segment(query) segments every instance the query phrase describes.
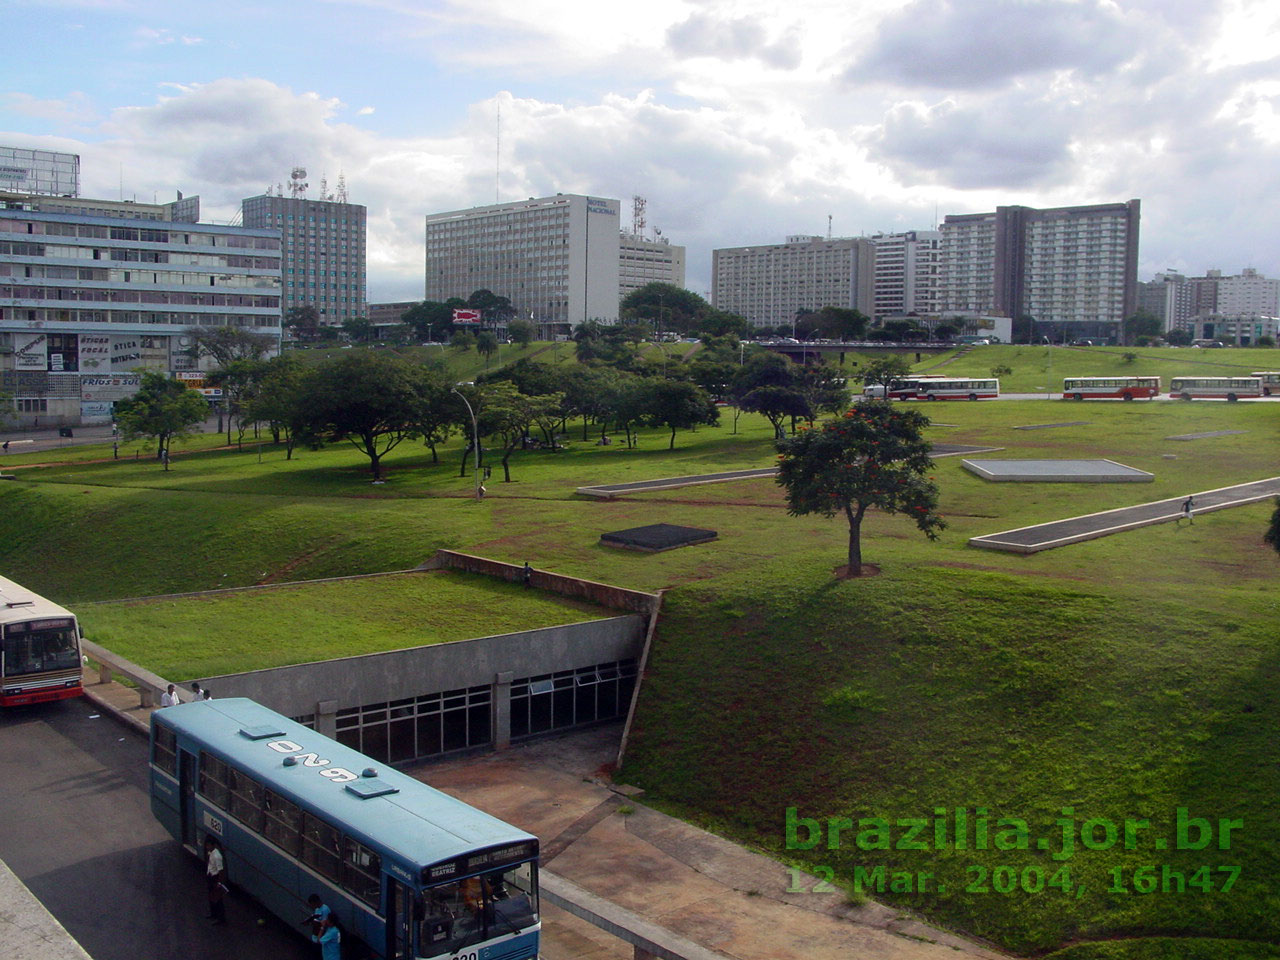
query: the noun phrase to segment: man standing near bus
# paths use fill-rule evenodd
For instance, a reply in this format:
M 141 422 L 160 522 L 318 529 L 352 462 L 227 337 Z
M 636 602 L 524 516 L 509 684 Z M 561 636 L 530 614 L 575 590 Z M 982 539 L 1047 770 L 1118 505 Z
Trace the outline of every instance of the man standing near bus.
M 225 896 L 229 889 L 226 880 L 225 860 L 213 836 L 206 836 L 204 845 L 206 856 L 206 878 L 209 907 L 208 917 L 216 925 L 226 924 L 225 907 Z
M 334 923 L 332 914 L 326 914 L 321 924 L 320 934 L 312 934 L 311 939 L 320 946 L 322 960 L 341 960 L 340 931 Z

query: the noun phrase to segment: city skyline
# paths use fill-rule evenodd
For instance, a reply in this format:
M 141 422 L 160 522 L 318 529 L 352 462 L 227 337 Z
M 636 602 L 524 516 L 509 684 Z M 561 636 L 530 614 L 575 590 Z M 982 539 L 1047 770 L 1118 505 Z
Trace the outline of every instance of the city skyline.
M 231 220 L 241 200 L 287 180 L 294 165 L 308 168 L 312 196 L 344 174 L 352 202 L 368 207 L 368 298 L 374 302 L 422 298 L 422 218 L 431 213 L 564 192 L 618 198 L 626 212 L 633 193 L 648 197 L 648 223 L 688 250 L 687 286 L 707 294 L 714 248 L 775 243 L 792 234 L 854 236 L 931 229 L 944 218 L 1013 204 L 1049 208 L 1137 197 L 1144 203 L 1138 278 L 1169 269 L 1196 276 L 1212 268 L 1280 275 L 1280 248 L 1273 242 L 1280 141 L 1274 48 L 1280 22 L 1262 3 L 1183 4 L 1068 2 L 880 3 L 857 7 L 816 1 L 778 11 L 772 5 L 669 3 L 615 14 L 578 5 L 436 2 L 417 6 L 370 0 L 334 1 L 276 28 L 273 14 L 232 0 L 211 17 L 203 4 L 17 2 L 9 87 L 0 89 L 0 143 L 81 154 L 84 197 L 170 201 L 177 190 L 201 196 L 206 219 Z

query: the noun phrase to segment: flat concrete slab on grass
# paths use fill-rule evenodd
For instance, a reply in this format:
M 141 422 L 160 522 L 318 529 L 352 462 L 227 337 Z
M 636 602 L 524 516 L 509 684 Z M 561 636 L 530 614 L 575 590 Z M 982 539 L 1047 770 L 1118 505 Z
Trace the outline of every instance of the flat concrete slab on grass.
M 1236 430 L 1221 430 L 1219 431 L 1214 431 L 1170 436 L 1165 438 L 1166 440 L 1177 441 L 1186 441 L 1232 435 L 1244 434 L 1248 431 Z
M 717 538 L 716 531 L 706 529 L 660 523 L 602 534 L 599 540 L 605 545 L 647 552 L 658 552 L 711 541 Z
M 1155 475 L 1107 459 L 1087 460 L 966 460 L 961 461 L 963 467 L 978 476 L 993 482 L 1072 482 L 1085 483 L 1152 482 Z
M 1021 430 L 1032 430 L 1091 425 L 1091 422 L 1083 421 L 1025 425 L 1016 426 L 1012 429 Z

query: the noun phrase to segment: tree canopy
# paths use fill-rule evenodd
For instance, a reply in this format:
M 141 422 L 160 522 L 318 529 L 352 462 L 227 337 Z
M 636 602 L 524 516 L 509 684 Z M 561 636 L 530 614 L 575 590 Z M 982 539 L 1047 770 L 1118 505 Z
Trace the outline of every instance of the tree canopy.
M 196 426 L 207 418 L 209 409 L 204 397 L 181 382 L 156 371 L 142 371 L 140 389 L 132 396 L 115 402 L 115 415 L 122 434 L 127 439 L 146 437 L 157 441 L 157 457 L 163 462 L 165 471 L 169 469 L 168 451 L 172 440 L 190 435 Z
M 817 514 L 828 517 L 843 511 L 849 524 L 847 574 L 856 577 L 862 574 L 861 525 L 867 510 L 873 507 L 891 514 L 905 513 L 930 540 L 947 525 L 937 511 L 939 490 L 928 473 L 932 467 L 931 446 L 921 435 L 930 420 L 916 410 L 902 410 L 885 401 L 863 401 L 840 417 L 776 442 L 780 455 L 777 482 L 786 489 L 788 512 L 793 515 Z

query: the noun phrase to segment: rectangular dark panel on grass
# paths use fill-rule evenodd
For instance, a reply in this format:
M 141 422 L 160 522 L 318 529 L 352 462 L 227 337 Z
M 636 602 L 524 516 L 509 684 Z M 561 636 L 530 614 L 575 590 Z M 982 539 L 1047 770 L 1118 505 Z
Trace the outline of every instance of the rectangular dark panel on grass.
M 691 527 L 660 523 L 603 534 L 599 538 L 605 545 L 649 552 L 657 552 L 711 541 L 717 538 L 717 531 Z

